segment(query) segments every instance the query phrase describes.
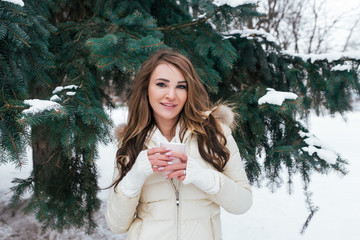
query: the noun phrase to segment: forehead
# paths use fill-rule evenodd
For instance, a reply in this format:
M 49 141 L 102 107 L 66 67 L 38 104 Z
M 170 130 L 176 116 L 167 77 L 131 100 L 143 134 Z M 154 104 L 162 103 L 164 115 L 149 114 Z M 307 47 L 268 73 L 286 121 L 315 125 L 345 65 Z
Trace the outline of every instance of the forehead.
M 185 81 L 185 78 L 183 74 L 180 70 L 179 68 L 172 64 L 168 63 L 160 63 L 160 64 L 156 66 L 156 67 L 152 73 L 150 78 L 150 82 L 152 80 L 156 80 L 160 78 L 169 80 L 180 81 Z

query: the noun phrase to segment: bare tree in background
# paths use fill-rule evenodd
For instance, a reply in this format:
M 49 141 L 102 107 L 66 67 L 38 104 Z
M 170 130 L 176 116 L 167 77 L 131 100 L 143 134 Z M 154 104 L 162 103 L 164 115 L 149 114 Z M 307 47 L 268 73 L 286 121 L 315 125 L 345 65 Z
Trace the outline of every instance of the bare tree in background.
M 352 49 L 357 44 L 353 40 L 360 18 L 352 20 L 354 21 L 347 24 L 344 20 L 349 13 L 340 13 L 335 17 L 330 17 L 326 10 L 325 6 L 328 2 L 325 0 L 268 0 L 259 2 L 260 6 L 265 10 L 265 15 L 258 19 L 253 19 L 249 21 L 248 28 L 263 29 L 275 36 L 283 49 L 293 51 L 297 53 L 320 53 L 327 52 L 340 45 L 343 51 Z M 346 31 L 347 36 L 343 43 L 338 42 L 334 43 L 333 38 L 333 33 L 337 28 L 341 28 Z M 360 10 L 359 8 L 353 10 Z
M 351 28 L 351 30 L 348 35 L 346 41 L 344 45 L 343 51 L 346 51 L 350 49 L 359 49 L 360 45 L 360 41 L 351 41 L 351 39 L 354 39 L 353 36 L 356 35 L 358 40 L 360 36 L 359 32 L 360 15 L 358 17 Z M 355 31 L 356 27 L 358 31 Z

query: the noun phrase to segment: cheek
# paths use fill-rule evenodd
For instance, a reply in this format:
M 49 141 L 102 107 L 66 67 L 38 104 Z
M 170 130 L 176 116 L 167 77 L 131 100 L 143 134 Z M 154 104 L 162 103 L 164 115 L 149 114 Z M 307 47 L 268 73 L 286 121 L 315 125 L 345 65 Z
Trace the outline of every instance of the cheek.
M 187 97 L 187 92 L 183 93 L 181 95 L 181 101 L 183 105 L 186 103 Z
M 151 108 L 155 107 L 154 106 L 154 96 L 152 91 L 151 90 L 150 88 L 147 93 L 148 102 Z
M 153 87 L 149 87 L 147 92 L 149 101 L 150 103 L 154 101 L 155 100 L 157 95 L 156 92 Z

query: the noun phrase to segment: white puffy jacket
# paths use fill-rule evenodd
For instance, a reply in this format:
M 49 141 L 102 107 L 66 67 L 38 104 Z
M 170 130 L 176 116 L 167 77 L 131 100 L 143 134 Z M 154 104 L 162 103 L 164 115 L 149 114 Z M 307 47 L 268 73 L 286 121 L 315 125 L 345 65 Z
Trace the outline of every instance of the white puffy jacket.
M 252 206 L 252 195 L 250 187 L 240 156 L 239 151 L 230 129 L 227 125 L 221 124 L 227 143 L 227 147 L 231 152 L 230 158 L 222 173 L 217 172 L 219 179 L 219 189 L 216 194 L 207 194 L 192 184 L 188 184 L 175 180 L 166 180 L 161 173 L 152 173 L 146 180 L 139 193 L 134 197 L 127 197 L 122 191 L 121 183 L 117 187 L 116 192 L 111 188 L 107 204 L 107 208 L 105 217 L 109 227 L 115 233 L 122 233 L 127 232 L 127 239 L 132 240 L 217 240 L 222 239 L 220 216 L 220 206 L 230 213 L 241 214 L 247 211 Z M 188 161 L 195 161 L 204 168 L 215 169 L 211 165 L 203 160 L 198 150 L 196 137 L 192 137 L 191 132 L 186 132 L 184 139 Z M 223 106 L 221 110 L 217 110 L 213 113 L 220 122 L 230 124 L 228 114 L 234 114 Z M 159 146 L 156 138 L 151 138 L 147 145 L 148 149 Z M 114 175 L 114 181 L 120 173 L 115 166 Z

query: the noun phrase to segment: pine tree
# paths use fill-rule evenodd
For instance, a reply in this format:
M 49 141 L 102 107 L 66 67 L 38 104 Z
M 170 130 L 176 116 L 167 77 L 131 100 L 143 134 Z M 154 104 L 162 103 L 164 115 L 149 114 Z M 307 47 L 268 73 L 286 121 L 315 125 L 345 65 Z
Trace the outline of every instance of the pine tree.
M 312 145 L 308 140 L 312 138 L 305 124 L 311 110 L 319 114 L 323 111 L 328 111 L 332 114 L 351 110 L 351 93 L 360 94 L 358 70 L 360 60 L 355 56 L 339 56 L 333 59 L 308 56 L 297 56 L 286 53 L 268 36 L 260 32 L 230 31 L 233 23 L 244 26 L 247 19 L 259 16 L 255 4 L 245 4 L 237 6 L 222 5 L 212 1 L 165 0 L 161 1 L 116 1 L 84 0 L 80 1 L 58 0 L 38 1 L 26 0 L 23 7 L 12 3 L 0 1 L 0 145 L 1 149 L 0 164 L 13 163 L 20 167 L 26 162 L 26 146 L 32 146 L 34 169 L 28 179 L 14 179 L 12 204 L 16 205 L 26 191 L 30 191 L 31 197 L 24 211 L 34 212 L 43 226 L 61 230 L 72 227 L 86 227 L 90 233 L 96 225 L 92 216 L 99 208 L 96 162 L 99 144 L 111 141 L 112 122 L 101 104 L 104 98 L 112 108 L 111 98 L 104 90 L 109 87 L 115 87 L 118 92 L 125 91 L 130 84 L 136 71 L 144 60 L 159 48 L 169 48 L 178 50 L 190 58 L 194 64 L 214 102 L 221 100 L 232 103 L 238 115 L 235 135 L 251 184 L 258 186 L 264 183 L 274 189 L 284 184 L 282 172 L 288 172 L 286 183 L 291 190 L 293 174 L 301 174 L 310 214 L 304 225 L 305 228 L 317 209 L 312 203 L 308 187 L 313 173 L 327 174 L 331 171 L 346 174 L 346 160 L 335 154 L 335 162 L 328 162 L 321 154 L 322 147 L 318 144 Z M 299 97 L 285 100 L 281 105 L 258 102 L 264 95 L 273 93 L 277 91 L 294 93 Z M 29 99 L 41 99 L 43 104 L 53 103 L 52 107 L 36 112 Z M 347 66 L 345 71 L 338 66 Z M 108 85 L 112 81 L 116 86 Z

